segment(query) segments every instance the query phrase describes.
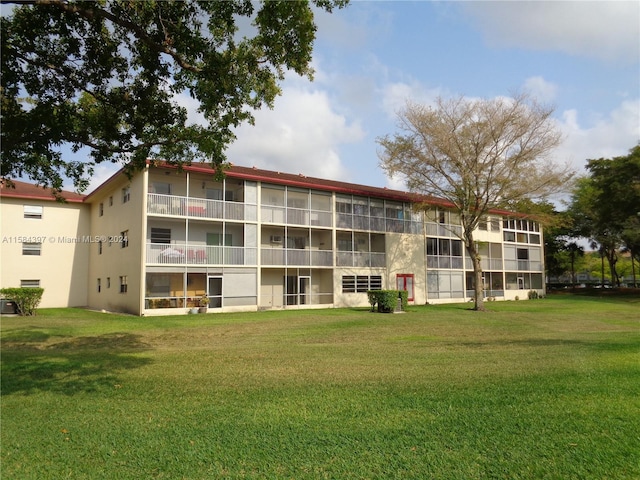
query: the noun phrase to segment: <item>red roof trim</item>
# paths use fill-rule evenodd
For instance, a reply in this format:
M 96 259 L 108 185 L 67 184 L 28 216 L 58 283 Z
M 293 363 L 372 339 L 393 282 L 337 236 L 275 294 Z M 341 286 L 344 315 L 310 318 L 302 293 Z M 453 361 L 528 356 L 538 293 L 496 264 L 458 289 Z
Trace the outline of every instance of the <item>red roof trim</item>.
M 7 186 L 3 183 L 0 183 L 0 197 L 15 198 L 28 200 L 51 201 L 58 201 L 51 188 L 44 188 L 37 185 L 26 182 L 15 180 L 12 181 L 16 188 Z M 85 195 L 63 190 L 59 194 L 66 202 L 73 203 L 81 203 L 85 200 Z
M 224 172 L 226 177 L 275 184 L 348 194 L 378 197 L 400 201 L 411 202 L 425 201 L 435 204 L 446 204 L 446 201 L 438 199 L 431 199 L 411 193 L 385 188 L 367 186 L 306 176 L 259 169 L 252 167 L 244 167 L 232 165 L 229 169 Z M 185 171 L 208 174 L 214 174 L 216 170 L 209 166 L 190 165 L 181 167 Z M 149 165 L 159 168 L 177 169 L 178 167 L 157 161 L 149 161 Z

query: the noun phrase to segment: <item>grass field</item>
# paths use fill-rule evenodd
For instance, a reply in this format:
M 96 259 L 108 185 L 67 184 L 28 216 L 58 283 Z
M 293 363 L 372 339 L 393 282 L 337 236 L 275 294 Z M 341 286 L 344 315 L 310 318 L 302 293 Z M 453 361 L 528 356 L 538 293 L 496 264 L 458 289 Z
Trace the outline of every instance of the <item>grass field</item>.
M 313 310 L 142 318 L 69 309 L 41 310 L 36 318 L 4 317 L 1 324 L 2 352 L 1 455 L 3 479 L 478 479 L 640 479 L 640 298 L 551 297 L 542 300 L 490 303 L 488 312 L 472 312 L 467 305 L 421 306 L 403 314 L 377 314 L 355 309 Z

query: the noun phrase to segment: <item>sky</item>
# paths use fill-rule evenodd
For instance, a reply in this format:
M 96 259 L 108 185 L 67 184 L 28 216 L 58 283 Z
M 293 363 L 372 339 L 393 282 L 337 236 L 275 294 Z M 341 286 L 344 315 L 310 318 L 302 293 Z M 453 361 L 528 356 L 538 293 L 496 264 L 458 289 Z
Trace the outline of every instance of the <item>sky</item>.
M 388 179 L 379 166 L 377 138 L 397 131 L 397 113 L 408 100 L 429 105 L 438 97 L 492 98 L 525 91 L 544 103 L 555 106 L 554 120 L 564 139 L 552 155 L 558 163 L 569 162 L 582 174 L 587 159 L 625 155 L 640 141 L 640 2 L 606 1 L 534 1 L 460 2 L 398 1 L 352 1 L 345 9 L 316 13 L 318 28 L 313 57 L 314 81 L 291 74 L 282 82 L 282 94 L 271 108 L 255 112 L 255 126 L 244 125 L 236 130 L 237 140 L 227 149 L 228 160 L 235 164 L 375 186 L 405 189 L 399 179 Z M 118 168 L 113 165 L 98 165 L 88 191 L 96 187 Z M 199 119 L 193 101 L 183 96 L 179 100 L 190 109 L 192 120 Z

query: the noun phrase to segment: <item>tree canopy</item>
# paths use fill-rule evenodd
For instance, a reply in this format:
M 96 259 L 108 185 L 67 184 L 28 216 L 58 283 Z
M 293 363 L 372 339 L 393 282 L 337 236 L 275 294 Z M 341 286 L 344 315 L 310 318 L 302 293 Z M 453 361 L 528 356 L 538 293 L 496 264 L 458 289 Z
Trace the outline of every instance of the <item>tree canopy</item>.
M 401 174 L 411 191 L 446 199 L 459 214 L 462 228 L 461 237 L 474 264 L 475 309 L 483 310 L 482 289 L 482 270 L 474 234 L 479 221 L 493 209 L 508 207 L 524 199 L 540 199 L 567 188 L 573 173 L 569 166 L 556 164 L 548 156 L 560 142 L 561 137 L 551 118 L 554 109 L 540 104 L 526 94 L 519 94 L 511 98 L 477 100 L 460 97 L 452 99 L 438 98 L 433 106 L 421 105 L 409 102 L 398 114 L 400 132 L 379 138 L 381 166 L 390 176 Z
M 177 165 L 199 160 L 219 165 L 225 161 L 225 148 L 234 138 L 233 127 L 253 119 L 251 110 L 272 105 L 287 69 L 311 77 L 312 48 L 315 37 L 314 6 L 329 11 L 344 6 L 348 0 L 268 1 L 259 4 L 250 0 L 203 1 L 115 1 L 37 0 L 15 6 L 10 16 L 0 18 L 1 36 L 2 178 L 28 177 L 40 184 L 60 189 L 64 176 L 72 179 L 78 188 L 85 187 L 93 165 L 102 162 L 121 162 L 129 170 L 141 169 L 149 157 L 159 157 Z M 188 122 L 187 110 L 178 100 L 178 95 L 187 95 L 196 101 L 206 125 Z M 91 161 L 69 161 L 60 150 L 65 146 L 76 152 L 83 148 L 89 148 Z M 245 25 L 250 35 L 240 34 L 238 25 Z
M 574 235 L 588 238 L 594 247 L 598 248 L 609 264 L 613 283 L 619 283 L 616 267 L 619 250 L 623 247 L 630 251 L 633 257 L 640 260 L 640 144 L 632 149 L 628 155 L 607 159 L 603 158 L 588 160 L 586 168 L 590 174 L 579 179 L 573 192 L 568 211 L 574 223 Z

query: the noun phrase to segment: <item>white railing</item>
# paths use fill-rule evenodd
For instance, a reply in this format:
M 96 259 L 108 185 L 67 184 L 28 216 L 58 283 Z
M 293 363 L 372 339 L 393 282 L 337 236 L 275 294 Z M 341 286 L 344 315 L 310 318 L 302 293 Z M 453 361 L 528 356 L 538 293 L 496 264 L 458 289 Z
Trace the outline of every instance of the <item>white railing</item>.
M 481 261 L 481 268 L 485 271 L 493 270 L 494 271 L 498 270 L 502 270 L 503 266 L 503 264 L 502 259 L 490 259 L 482 258 Z M 470 263 L 470 258 L 469 261 Z
M 148 193 L 147 208 L 147 213 L 152 214 L 179 216 L 186 216 L 194 218 L 220 219 L 239 220 L 255 220 L 256 206 L 235 202 L 227 202 L 219 200 L 213 200 L 198 198 Z
M 445 269 L 463 269 L 463 257 L 445 256 L 441 256 L 427 255 L 427 268 L 432 268 L 436 269 L 440 268 Z
M 263 247 L 261 250 L 261 265 L 296 266 L 333 266 L 333 252 L 329 250 L 292 249 L 291 249 Z
M 373 252 L 349 252 L 339 251 L 336 255 L 336 266 L 363 267 L 370 267 L 381 268 L 386 266 L 386 257 L 385 253 Z
M 538 272 L 542 271 L 542 261 L 518 260 L 504 260 L 504 271 L 533 271 Z
M 274 223 L 295 225 L 332 227 L 332 212 L 304 209 L 290 208 L 279 206 L 261 206 L 261 219 L 263 223 Z
M 277 307 L 286 308 L 299 307 L 303 307 L 306 305 L 329 305 L 333 303 L 333 293 L 328 292 L 326 293 L 316 293 L 278 294 L 269 293 L 260 296 L 260 307 L 272 308 Z
M 193 244 L 164 244 L 148 243 L 146 251 L 146 263 L 151 264 L 174 265 L 257 265 L 257 248 L 245 247 L 223 246 L 209 246 Z
M 435 236 L 456 238 L 460 238 L 462 234 L 462 227 L 458 225 L 442 224 L 430 222 L 426 222 L 426 232 L 427 236 Z

